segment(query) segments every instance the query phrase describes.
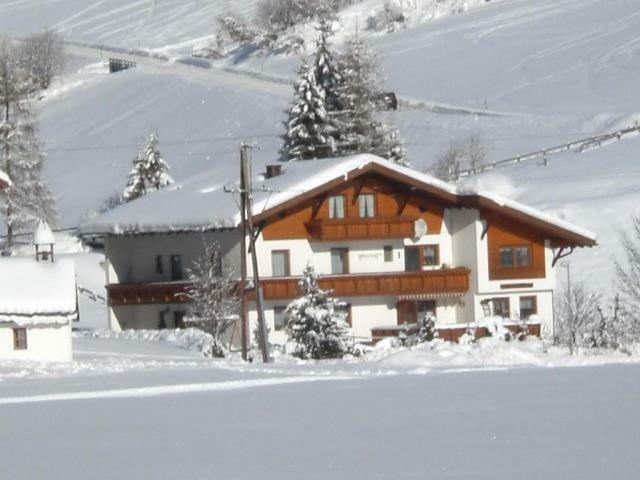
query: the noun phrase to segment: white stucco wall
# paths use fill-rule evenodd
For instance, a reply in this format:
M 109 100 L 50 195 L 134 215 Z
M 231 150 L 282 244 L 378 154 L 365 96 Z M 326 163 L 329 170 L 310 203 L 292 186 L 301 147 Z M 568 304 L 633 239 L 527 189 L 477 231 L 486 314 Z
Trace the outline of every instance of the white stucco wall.
M 60 326 L 33 326 L 27 327 L 27 350 L 15 350 L 14 345 L 13 328 L 16 326 L 9 324 L 0 324 L 0 359 L 6 359 L 32 361 L 69 362 L 73 360 L 71 326 L 68 324 Z

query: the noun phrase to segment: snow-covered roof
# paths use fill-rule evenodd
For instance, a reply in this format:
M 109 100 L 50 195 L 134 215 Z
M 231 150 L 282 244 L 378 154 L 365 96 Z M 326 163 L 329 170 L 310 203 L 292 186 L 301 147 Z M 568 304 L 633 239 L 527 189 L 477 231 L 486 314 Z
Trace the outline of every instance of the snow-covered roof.
M 55 245 L 55 238 L 51 229 L 46 221 L 40 220 L 35 230 L 33 238 L 33 244 L 38 246 L 47 245 Z
M 181 184 L 167 188 L 125 204 L 86 223 L 80 227 L 80 234 L 98 236 L 211 230 L 237 227 L 240 219 L 237 195 L 229 193 L 238 187 L 237 181 L 221 181 L 210 174 L 204 173 Z M 373 155 L 363 154 L 346 157 L 284 163 L 282 175 L 266 179 L 262 175 L 254 178 L 253 214 L 259 217 L 284 204 L 340 178 L 348 180 L 364 169 L 376 168 L 431 190 L 449 198 L 452 203 L 471 198 L 481 198 L 558 228 L 595 241 L 594 234 L 555 217 L 513 201 L 481 191 L 461 190 L 456 186 L 419 171 L 402 166 Z
M 0 171 L 0 189 L 4 188 L 12 183 L 9 177 L 6 173 L 1 170 Z
M 70 259 L 61 259 L 54 262 L 38 262 L 32 257 L 0 258 L 0 322 L 11 322 L 21 326 L 48 324 L 65 324 L 77 318 L 76 282 L 75 263 Z

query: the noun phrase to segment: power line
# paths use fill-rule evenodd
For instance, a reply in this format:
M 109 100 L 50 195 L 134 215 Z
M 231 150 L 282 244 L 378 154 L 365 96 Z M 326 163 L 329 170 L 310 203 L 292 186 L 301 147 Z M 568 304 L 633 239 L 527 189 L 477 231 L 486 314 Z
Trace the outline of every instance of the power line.
M 203 144 L 214 143 L 220 143 L 228 141 L 235 141 L 256 138 L 268 138 L 277 137 L 281 134 L 275 133 L 267 133 L 263 134 L 236 136 L 218 137 L 173 141 L 159 141 L 160 146 L 175 145 Z M 126 145 L 116 145 L 89 147 L 48 148 L 43 149 L 46 152 L 60 152 L 93 151 L 103 151 L 125 149 L 139 148 L 140 145 L 136 144 L 137 145 L 130 144 Z

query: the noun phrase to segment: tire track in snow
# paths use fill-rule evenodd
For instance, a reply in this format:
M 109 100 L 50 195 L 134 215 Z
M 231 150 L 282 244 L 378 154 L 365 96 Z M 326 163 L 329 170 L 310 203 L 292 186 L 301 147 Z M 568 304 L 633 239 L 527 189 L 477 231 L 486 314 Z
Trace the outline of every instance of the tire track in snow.
M 159 397 L 157 396 L 211 392 L 219 392 L 302 383 L 308 383 L 324 381 L 341 381 L 359 378 L 354 376 L 328 376 L 322 377 L 310 376 L 289 377 L 226 381 L 207 383 L 201 383 L 170 385 L 107 390 L 89 391 L 34 395 L 30 396 L 0 398 L 0 406 L 33 403 L 57 402 L 62 401 L 110 399 Z

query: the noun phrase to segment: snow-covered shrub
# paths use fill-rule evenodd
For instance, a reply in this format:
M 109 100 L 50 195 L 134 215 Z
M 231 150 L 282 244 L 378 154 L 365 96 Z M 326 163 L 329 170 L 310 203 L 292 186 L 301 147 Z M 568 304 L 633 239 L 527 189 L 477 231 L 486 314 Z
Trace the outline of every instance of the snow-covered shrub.
M 302 296 L 289 304 L 285 312 L 287 320 L 287 329 L 288 339 L 294 346 L 293 355 L 303 359 L 315 359 L 340 358 L 348 352 L 349 328 L 343 303 L 329 297 L 329 293 L 321 289 L 318 284 L 318 278 L 312 265 L 308 264 L 303 273 L 299 286 Z
M 430 313 L 423 318 L 419 320 L 420 329 L 419 330 L 417 336 L 418 341 L 422 343 L 432 341 L 438 337 L 438 333 L 436 327 L 437 320 L 435 316 Z
M 217 20 L 219 32 L 222 38 L 226 37 L 233 42 L 237 42 L 241 44 L 245 44 L 254 42 L 259 37 L 260 33 L 256 28 L 250 25 L 240 17 L 231 13 L 228 13 L 217 17 Z
M 264 28 L 281 32 L 285 31 L 299 24 L 320 18 L 331 18 L 346 3 L 345 0 L 260 0 L 257 5 L 256 23 Z
M 402 9 L 401 5 L 389 0 L 386 0 L 383 5 L 367 18 L 367 29 L 378 32 L 385 31 L 390 33 L 404 26 L 407 19 Z
M 487 155 L 487 148 L 485 143 L 480 135 L 472 134 L 465 138 L 460 140 L 452 140 L 447 151 L 440 155 L 431 169 L 431 173 L 435 176 L 446 181 L 455 181 L 459 179 L 460 171 L 464 168 L 469 168 L 475 171 L 481 168 L 486 161 Z
M 213 340 L 213 356 L 224 357 L 228 348 L 224 344 L 224 337 L 228 330 L 237 321 L 240 304 L 240 299 L 237 293 L 237 282 L 233 270 L 223 265 L 222 255 L 218 243 L 204 243 L 204 253 L 196 259 L 191 268 L 187 268 L 187 277 L 189 284 L 183 296 L 190 301 L 187 315 L 184 320 L 186 325 L 200 329 L 211 335 Z
M 556 329 L 555 336 L 557 341 L 562 344 L 568 346 L 571 354 L 577 353 L 579 347 L 591 346 L 589 340 L 598 328 L 598 310 L 600 302 L 600 296 L 592 292 L 583 284 L 576 284 L 569 289 L 559 293 L 555 296 L 556 300 L 555 310 L 556 322 Z
M 626 336 L 622 340 L 627 342 L 640 340 L 640 216 L 634 216 L 632 219 L 632 227 L 631 232 L 626 232 L 622 234 L 622 243 L 625 257 L 623 261 L 616 262 L 618 281 L 618 287 L 621 293 L 615 309 L 618 318 L 625 324 Z M 620 306 L 624 306 L 623 310 Z
M 61 36 L 52 30 L 47 30 L 41 33 L 31 35 L 27 37 L 21 42 L 18 53 L 20 63 L 27 73 L 34 88 L 44 90 L 48 88 L 54 77 L 63 71 L 65 60 L 64 44 Z

